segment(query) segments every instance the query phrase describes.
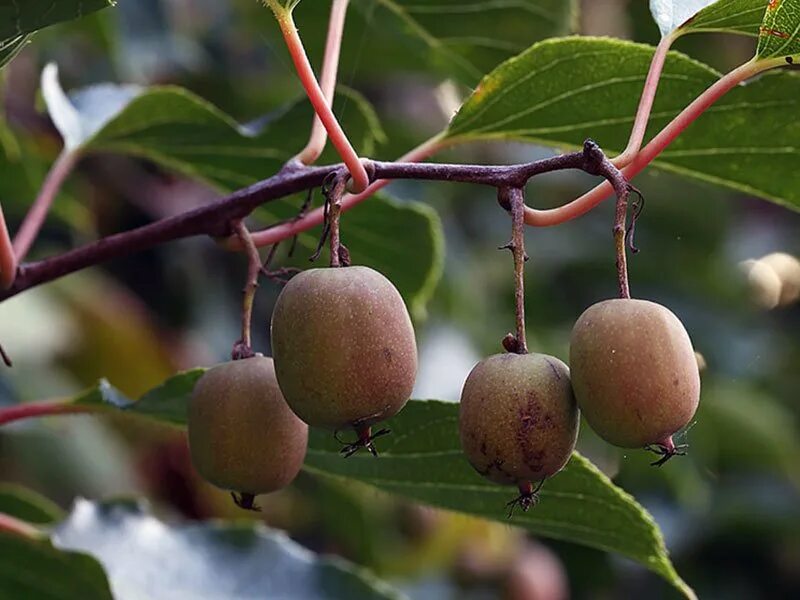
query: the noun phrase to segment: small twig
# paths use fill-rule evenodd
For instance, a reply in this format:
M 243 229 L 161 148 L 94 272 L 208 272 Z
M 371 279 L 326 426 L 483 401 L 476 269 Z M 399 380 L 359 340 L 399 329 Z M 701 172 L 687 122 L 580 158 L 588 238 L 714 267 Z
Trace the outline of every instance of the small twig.
M 626 232 L 626 238 L 628 246 L 633 253 L 637 254 L 639 250 L 635 243 L 635 231 L 636 225 L 644 209 L 645 199 L 640 190 L 631 185 L 629 187 L 630 191 L 636 194 L 637 198 L 632 202 L 633 211 L 631 216 L 631 220 Z
M 521 354 L 528 354 L 526 338 L 524 295 L 524 266 L 529 257 L 525 252 L 524 231 L 524 211 L 525 207 L 524 196 L 524 190 L 520 188 L 499 188 L 498 193 L 498 200 L 502 207 L 510 213 L 512 220 L 512 238 L 510 242 L 499 249 L 509 249 L 513 253 L 515 278 L 516 335 L 509 334 L 503 341 L 504 347 L 510 352 Z
M 280 242 L 275 244 L 271 247 L 267 257 L 264 261 L 261 267 L 261 272 L 264 276 L 277 283 L 282 284 L 286 284 L 290 278 L 302 271 L 298 268 L 286 267 L 275 269 L 271 269 L 271 264 L 280 245 Z
M 249 358 L 255 355 L 252 348 L 251 331 L 252 312 L 260 274 L 262 269 L 262 262 L 257 248 L 253 242 L 248 229 L 242 220 L 234 222 L 233 228 L 244 246 L 248 259 L 247 281 L 243 290 L 243 298 L 241 324 L 241 339 L 234 346 L 231 357 L 235 360 Z

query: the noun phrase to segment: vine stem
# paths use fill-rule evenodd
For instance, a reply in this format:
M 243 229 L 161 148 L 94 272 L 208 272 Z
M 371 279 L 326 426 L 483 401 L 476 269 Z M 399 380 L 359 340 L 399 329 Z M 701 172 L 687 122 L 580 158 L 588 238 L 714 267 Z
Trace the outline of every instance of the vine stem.
M 290 11 L 273 8 L 289 52 L 301 82 L 316 113 L 322 123 L 339 155 L 350 172 L 353 191 L 360 192 L 366 189 L 369 184 L 369 175 L 330 107 L 328 99 L 318 83 Z
M 0 512 L 0 532 L 2 532 L 24 538 L 36 540 L 47 537 L 38 529 L 29 523 L 20 520 Z
M 79 156 L 77 152 L 69 151 L 65 149 L 53 164 L 41 188 L 39 193 L 14 238 L 13 244 L 16 260 L 20 262 L 24 259 L 35 240 L 54 200 L 67 176 L 71 173 L 78 160 Z
M 616 168 L 622 168 L 631 163 L 641 149 L 666 59 L 670 48 L 678 36 L 674 32 L 663 37 L 657 47 L 653 56 L 645 82 L 632 129 L 627 146 L 623 152 L 612 160 Z
M 255 355 L 252 348 L 251 328 L 252 314 L 256 292 L 259 285 L 259 276 L 261 272 L 262 264 L 258 249 L 253 242 L 250 232 L 242 220 L 237 220 L 233 226 L 236 234 L 244 247 L 248 260 L 247 280 L 243 290 L 243 298 L 241 322 L 241 339 L 234 346 L 232 356 L 234 360 L 249 358 Z
M 0 408 L 0 426 L 17 421 L 48 416 L 75 414 L 84 414 L 96 412 L 96 408 L 88 405 L 71 404 L 62 400 L 49 401 L 29 403 L 23 403 Z
M 10 237 L 2 208 L 0 204 L 0 288 L 7 289 L 13 284 L 17 269 L 17 262 Z
M 523 188 L 500 188 L 498 197 L 500 204 L 510 213 L 512 222 L 512 234 L 511 241 L 500 249 L 509 249 L 513 253 L 515 280 L 515 300 L 516 334 L 512 341 L 508 335 L 503 345 L 511 352 L 519 354 L 528 354 L 526 335 L 525 316 L 524 267 L 529 257 L 525 250 L 524 231 L 525 227 L 524 218 L 525 199 Z
M 622 170 L 628 181 L 641 172 L 673 142 L 683 131 L 720 98 L 733 88 L 756 75 L 784 63 L 777 60 L 763 61 L 751 60 L 725 75 L 706 90 L 679 114 L 637 154 L 630 164 Z M 568 204 L 555 209 L 541 210 L 526 208 L 526 224 L 541 227 L 558 225 L 581 216 L 594 208 L 614 192 L 612 187 L 607 181 Z
M 7 290 L 0 290 L 0 301 L 36 286 L 88 267 L 163 243 L 197 235 L 205 235 L 228 239 L 233 232 L 230 224 L 249 215 L 255 208 L 271 201 L 320 186 L 334 174 L 347 174 L 345 165 L 305 166 L 294 161 L 289 163 L 276 175 L 213 203 L 125 232 L 112 235 L 54 257 L 19 266 L 15 283 Z M 467 165 L 432 163 L 411 163 L 368 161 L 370 172 L 376 179 L 406 179 L 457 182 L 500 187 L 524 187 L 529 179 L 544 173 L 569 169 L 579 169 L 591 174 L 601 176 L 613 182 L 615 190 L 625 189 L 628 181 L 592 140 L 587 140 L 582 151 L 555 156 L 528 163 L 513 165 Z M 287 231 L 284 224 L 278 241 L 294 236 L 291 228 Z
M 321 225 L 324 221 L 324 212 L 323 208 L 317 208 L 299 218 L 252 234 L 255 244 L 259 247 L 269 246 L 278 242 L 295 236 Z M 421 162 L 444 148 L 446 144 L 438 136 L 428 140 L 399 158 L 397 162 L 412 163 Z M 373 182 L 362 192 L 358 194 L 345 194 L 341 204 L 342 212 L 346 212 L 369 198 L 392 181 L 388 179 L 380 179 Z M 226 245 L 229 250 L 241 250 L 237 238 L 231 238 Z
M 329 22 L 329 26 L 320 78 L 320 87 L 327 100 L 328 108 L 332 107 L 335 92 L 342 41 L 349 0 L 333 0 Z M 313 164 L 318 160 L 324 149 L 327 139 L 327 132 L 319 116 L 315 113 L 312 129 L 309 140 L 306 146 L 296 157 L 305 164 Z

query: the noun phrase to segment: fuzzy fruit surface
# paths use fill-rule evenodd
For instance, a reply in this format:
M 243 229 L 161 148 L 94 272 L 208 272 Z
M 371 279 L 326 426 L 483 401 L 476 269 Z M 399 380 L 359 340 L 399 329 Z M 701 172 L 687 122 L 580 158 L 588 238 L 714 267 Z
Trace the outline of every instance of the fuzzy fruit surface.
M 206 372 L 198 381 L 190 399 L 188 410 L 188 433 L 191 456 L 195 468 L 209 482 L 223 489 L 254 495 L 275 491 L 288 485 L 297 475 L 303 463 L 307 447 L 308 427 L 287 406 L 278 386 L 272 359 L 261 356 L 220 364 Z
M 560 471 L 568 461 L 575 447 L 579 426 L 579 412 L 571 389 L 569 368 L 557 358 L 540 354 L 520 355 L 511 353 L 491 356 L 478 364 L 469 375 L 463 389 L 459 411 L 459 425 L 462 448 L 470 463 L 483 476 L 497 483 L 510 484 L 539 481 Z
M 349 426 L 366 426 L 393 416 L 401 410 L 411 395 L 417 372 L 417 352 L 414 330 L 402 297 L 392 283 L 380 273 L 367 267 L 351 267 L 312 269 L 295 276 L 285 287 L 278 298 L 272 318 L 272 345 L 278 381 L 289 406 L 308 424 L 333 429 Z
M 639 299 L 614 299 L 598 303 L 588 308 L 577 321 L 572 332 L 570 358 L 573 386 L 578 403 L 590 426 L 609 443 L 626 448 L 634 448 L 664 442 L 690 422 L 699 404 L 700 382 L 697 360 L 688 334 L 680 321 L 670 310 L 659 304 Z

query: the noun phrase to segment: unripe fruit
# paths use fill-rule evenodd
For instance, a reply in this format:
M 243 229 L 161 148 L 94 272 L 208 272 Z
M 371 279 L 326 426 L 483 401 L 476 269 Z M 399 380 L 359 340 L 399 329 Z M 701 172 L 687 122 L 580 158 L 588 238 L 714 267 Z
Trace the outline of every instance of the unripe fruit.
M 572 332 L 570 358 L 573 386 L 578 403 L 590 426 L 605 440 L 620 447 L 631 448 L 658 445 L 667 458 L 677 452 L 671 436 L 687 425 L 695 413 L 699 403 L 700 387 L 698 363 L 687 332 L 677 317 L 665 307 L 649 301 L 634 299 L 614 299 L 601 302 L 588 308 L 577 321 Z
M 540 354 L 508 354 L 493 355 L 478 364 L 469 375 L 463 388 L 459 413 L 459 425 L 462 448 L 468 460 L 481 475 L 496 483 L 519 485 L 523 498 L 534 496 L 530 483 L 544 480 L 560 471 L 568 461 L 575 446 L 579 425 L 579 412 L 571 389 L 569 368 L 557 358 Z
M 417 354 L 414 330 L 402 298 L 392 283 L 380 273 L 367 267 L 355 266 L 307 270 L 294 277 L 284 288 L 277 301 L 272 319 L 272 345 L 278 381 L 288 404 L 296 414 L 308 424 L 336 430 L 349 426 L 356 428 L 360 438 L 368 437 L 370 425 L 399 413 L 409 398 L 416 378 Z
M 307 446 L 308 428 L 286 405 L 277 383 L 272 359 L 261 356 L 220 364 L 207 371 L 198 381 L 191 396 L 188 408 L 188 436 L 192 460 L 196 469 L 206 480 L 220 488 L 242 493 L 243 497 L 272 492 L 285 487 L 296 477 L 303 463 Z

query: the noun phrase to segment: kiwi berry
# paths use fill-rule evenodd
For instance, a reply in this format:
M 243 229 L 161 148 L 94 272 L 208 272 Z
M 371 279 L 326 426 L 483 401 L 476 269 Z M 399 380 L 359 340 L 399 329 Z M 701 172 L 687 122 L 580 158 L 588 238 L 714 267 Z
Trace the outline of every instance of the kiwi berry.
M 398 413 L 408 401 L 416 378 L 417 354 L 414 330 L 402 297 L 392 283 L 380 273 L 368 267 L 353 266 L 308 270 L 294 277 L 283 289 L 277 301 L 272 318 L 271 333 L 278 382 L 290 408 L 309 425 L 336 430 L 354 428 L 358 437 L 356 442 L 342 449 L 347 456 L 362 446 L 375 453 L 371 440 L 387 431 L 372 434 L 371 426 Z
M 517 503 L 526 511 L 536 500 L 533 482 L 541 482 L 557 473 L 565 466 L 575 447 L 579 426 L 579 411 L 572 392 L 569 368 L 557 358 L 541 354 L 508 354 L 494 355 L 480 362 L 470 373 L 463 388 L 459 413 L 459 426 L 462 448 L 471 465 L 482 475 L 493 482 L 518 486 L 521 496 L 508 504 L 513 508 Z
M 190 399 L 188 409 L 188 436 L 192 462 L 199 473 L 208 481 L 218 487 L 233 492 L 235 501 L 244 508 L 253 508 L 252 502 L 255 495 L 272 492 L 285 487 L 296 477 L 303 463 L 307 447 L 308 427 L 287 406 L 278 386 L 272 359 L 258 355 L 251 358 L 220 364 L 210 369 L 198 380 Z
M 691 422 L 699 403 L 700 385 L 698 363 L 689 337 L 681 321 L 666 307 L 649 301 L 636 299 L 614 299 L 598 303 L 588 308 L 577 321 L 572 332 L 570 354 L 573 387 L 578 404 L 592 429 L 611 444 L 625 448 L 648 447 L 664 457 L 654 464 L 660 465 L 683 449 L 675 446 L 672 436 Z

